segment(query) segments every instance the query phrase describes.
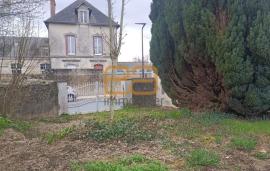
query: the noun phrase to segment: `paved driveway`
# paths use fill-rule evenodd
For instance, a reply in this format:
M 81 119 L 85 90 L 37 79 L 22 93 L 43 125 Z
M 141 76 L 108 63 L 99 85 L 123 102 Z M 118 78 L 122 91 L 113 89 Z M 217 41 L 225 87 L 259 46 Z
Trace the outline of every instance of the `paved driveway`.
M 109 111 L 110 109 L 110 107 L 108 103 L 106 103 L 104 99 L 99 99 L 98 101 L 95 99 L 82 99 L 84 100 L 79 100 L 75 102 L 68 103 L 68 113 L 73 115 L 78 114 L 84 114 L 100 112 Z M 114 104 L 114 109 L 117 110 L 121 109 L 123 108 L 123 104 L 116 104 L 115 106 Z

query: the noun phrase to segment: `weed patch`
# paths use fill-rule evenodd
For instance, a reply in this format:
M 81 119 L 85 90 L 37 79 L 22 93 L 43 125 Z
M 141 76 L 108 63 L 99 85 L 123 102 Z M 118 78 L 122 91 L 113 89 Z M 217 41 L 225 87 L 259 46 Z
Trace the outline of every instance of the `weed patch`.
M 66 114 L 62 114 L 62 115 L 55 118 L 45 118 L 40 120 L 41 122 L 50 123 L 67 123 L 73 120 L 75 116 L 73 116 Z
M 155 137 L 154 133 L 147 130 L 142 129 L 142 126 L 137 122 L 127 119 L 121 119 L 123 120 L 116 121 L 111 124 L 106 122 L 97 122 L 93 121 L 86 124 L 89 128 L 90 126 L 90 131 L 88 132 L 86 137 L 93 139 L 100 142 L 110 140 L 123 140 L 129 143 L 138 141 L 143 140 L 148 141 L 146 140 L 151 140 Z
M 13 121 L 3 117 L 0 117 L 0 136 L 1 134 L 4 130 L 4 129 L 11 128 L 12 128 L 20 132 L 24 133 L 31 128 L 31 124 L 29 122 L 21 121 Z
M 202 166 L 217 166 L 220 162 L 220 158 L 216 153 L 203 149 L 197 149 L 199 150 L 194 150 L 189 157 L 187 161 L 188 161 L 189 166 L 193 167 Z
M 239 150 L 247 151 L 251 151 L 254 150 L 257 144 L 256 140 L 249 138 L 242 138 L 236 137 L 238 138 L 233 138 L 231 141 L 231 146 L 236 149 Z
M 257 152 L 255 155 L 255 157 L 261 160 L 266 160 L 270 159 L 270 153 L 264 152 Z
M 74 131 L 74 127 L 68 127 L 70 128 L 65 128 L 60 130 L 59 132 L 53 133 L 48 133 L 48 134 L 44 136 L 44 138 L 48 144 L 52 144 L 57 141 L 63 139 L 73 132 Z
M 73 171 L 82 171 L 80 170 L 89 171 L 168 171 L 168 168 L 157 161 L 148 159 L 143 156 L 139 155 L 135 155 L 130 157 L 124 158 L 114 162 L 101 162 L 103 161 L 91 162 L 82 164 L 76 163 L 72 163 L 71 167 Z
M 270 121 L 251 121 L 231 119 L 226 119 L 228 120 L 224 120 L 224 121 L 222 124 L 229 130 L 231 134 L 237 135 L 246 134 L 244 135 L 248 134 L 250 135 L 263 134 L 270 135 L 270 129 L 269 124 L 270 126 Z

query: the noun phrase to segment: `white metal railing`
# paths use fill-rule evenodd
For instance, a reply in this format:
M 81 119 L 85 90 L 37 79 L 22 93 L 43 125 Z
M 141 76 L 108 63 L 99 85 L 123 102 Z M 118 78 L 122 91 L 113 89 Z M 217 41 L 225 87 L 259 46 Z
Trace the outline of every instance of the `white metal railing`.
M 107 88 L 109 91 L 109 86 L 111 85 L 103 85 L 105 84 L 101 81 L 93 81 L 91 82 L 87 82 L 81 83 L 77 85 L 71 85 L 71 86 L 76 92 L 78 98 L 89 97 L 103 96 L 106 95 L 105 92 L 104 86 L 108 86 Z M 114 83 L 114 91 L 120 92 L 123 91 L 123 87 L 121 86 L 121 82 Z

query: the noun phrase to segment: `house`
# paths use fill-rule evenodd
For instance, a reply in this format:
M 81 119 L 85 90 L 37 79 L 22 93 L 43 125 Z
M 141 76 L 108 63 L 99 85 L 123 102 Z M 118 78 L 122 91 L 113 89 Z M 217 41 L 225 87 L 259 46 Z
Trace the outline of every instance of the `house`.
M 37 51 L 44 54 L 32 54 L 31 56 L 25 55 L 25 59 L 29 59 L 33 65 L 31 75 L 38 75 L 44 73 L 44 70 L 49 71 L 55 75 L 67 75 L 75 70 L 77 74 L 87 75 L 101 71 L 112 63 L 110 58 L 109 39 L 109 27 L 110 19 L 86 0 L 77 0 L 59 12 L 55 14 L 55 1 L 51 0 L 51 17 L 44 22 L 48 30 L 48 38 L 37 38 L 29 37 L 29 51 Z M 3 60 L 2 74 L 10 74 L 15 73 L 14 68 L 20 72 L 24 71 L 28 65 L 24 65 L 22 66 L 16 62 L 17 56 L 15 53 L 20 38 L 10 37 L 3 37 L 0 42 L 0 49 L 7 49 L 5 44 L 10 44 L 10 48 L 3 53 L 0 52 L 0 56 Z M 113 21 L 112 22 L 115 32 L 118 30 L 119 25 Z M 6 43 L 7 38 L 12 43 Z M 37 46 L 33 49 L 32 44 Z
M 48 31 L 51 64 L 51 68 L 55 74 L 72 71 L 74 69 L 82 71 L 82 73 L 89 73 L 104 69 L 106 66 L 111 65 L 110 53 L 109 44 L 109 18 L 85 0 L 76 0 L 76 1 L 52 17 L 45 21 Z M 112 21 L 116 31 L 119 26 L 118 24 Z M 51 10 L 54 10 L 53 6 Z

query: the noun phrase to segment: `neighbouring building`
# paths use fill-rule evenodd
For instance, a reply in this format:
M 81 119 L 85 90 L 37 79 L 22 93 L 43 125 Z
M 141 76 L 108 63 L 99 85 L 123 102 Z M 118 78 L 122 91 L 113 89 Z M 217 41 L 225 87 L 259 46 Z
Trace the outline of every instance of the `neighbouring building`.
M 109 27 L 110 19 L 104 14 L 85 0 L 77 0 L 59 12 L 55 14 L 55 1 L 51 0 L 51 17 L 44 22 L 48 30 L 48 38 L 35 38 L 31 37 L 27 38 L 9 37 L 1 37 L 0 46 L 1 70 L 1 74 L 6 74 L 6 75 L 23 72 L 30 68 L 30 75 L 39 75 L 47 71 L 55 75 L 64 75 L 69 74 L 75 70 L 77 74 L 84 75 L 88 75 L 102 70 L 107 66 L 111 64 L 109 44 L 107 43 L 109 39 Z M 23 59 L 25 59 L 24 63 L 22 67 L 18 59 L 18 53 L 22 39 L 27 39 L 29 53 L 24 54 Z M 115 31 L 120 26 L 112 20 Z
M 8 76 L 14 74 L 26 73 L 29 75 L 40 75 L 49 72 L 51 63 L 49 55 L 49 42 L 48 38 L 26 37 L 0 37 L 0 74 Z

